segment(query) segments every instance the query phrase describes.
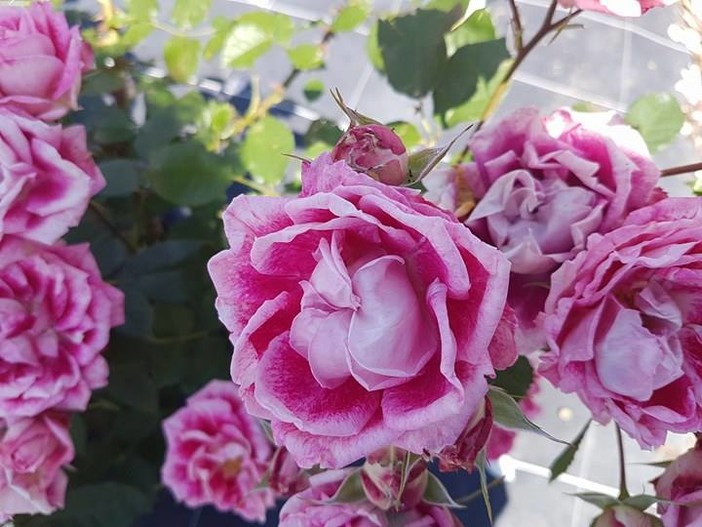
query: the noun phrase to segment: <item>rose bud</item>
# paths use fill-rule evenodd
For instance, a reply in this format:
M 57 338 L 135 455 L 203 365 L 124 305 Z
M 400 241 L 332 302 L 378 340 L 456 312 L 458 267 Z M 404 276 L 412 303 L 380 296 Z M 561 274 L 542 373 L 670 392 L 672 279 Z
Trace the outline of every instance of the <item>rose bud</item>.
M 592 527 L 664 527 L 659 519 L 630 506 L 622 505 L 617 505 L 607 509 L 598 517 L 592 522 Z
M 278 496 L 289 497 L 303 491 L 309 487 L 309 478 L 307 472 L 298 466 L 288 451 L 284 447 L 280 447 L 276 451 L 271 461 L 269 472 L 268 485 Z
M 363 172 L 381 182 L 390 185 L 402 185 L 406 180 L 409 172 L 408 167 L 409 157 L 405 147 L 400 138 L 390 128 L 380 125 L 370 124 L 361 126 L 351 126 L 340 139 L 332 151 L 332 157 L 334 161 L 344 160 L 350 167 L 359 172 Z
M 445 446 L 438 454 L 440 471 L 454 471 L 460 469 L 472 471 L 476 458 L 487 442 L 493 427 L 492 405 L 486 396 L 484 403 L 480 406 L 466 426 L 463 432 L 453 445 Z
M 413 463 L 407 472 L 406 481 L 403 482 L 403 466 L 407 453 L 403 450 L 391 447 L 374 452 L 367 457 L 360 474 L 363 488 L 368 500 L 378 507 L 384 510 L 393 509 L 397 510 L 414 507 L 420 502 L 424 493 L 428 479 L 427 465 L 420 457 Z

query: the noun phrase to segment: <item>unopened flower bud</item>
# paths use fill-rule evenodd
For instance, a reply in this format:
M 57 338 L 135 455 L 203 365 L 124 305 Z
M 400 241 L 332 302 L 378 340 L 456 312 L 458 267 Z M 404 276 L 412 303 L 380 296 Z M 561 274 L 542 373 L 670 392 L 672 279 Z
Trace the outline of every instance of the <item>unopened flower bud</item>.
M 596 518 L 592 525 L 594 527 L 664 527 L 659 519 L 630 506 L 622 505 L 616 505 L 605 510 L 600 516 Z
M 469 471 L 473 469 L 476 458 L 487 442 L 493 423 L 492 407 L 489 399 L 485 398 L 483 403 L 475 413 L 460 436 L 454 444 L 443 448 L 438 454 L 440 470 L 447 471 L 462 469 Z
M 363 488 L 368 500 L 381 509 L 386 510 L 392 509 L 397 510 L 411 508 L 419 504 L 424 493 L 428 479 L 427 465 L 422 459 L 418 459 L 403 473 L 405 458 L 409 454 L 399 449 L 390 447 L 376 452 L 367 457 L 360 474 Z
M 377 180 L 389 185 L 401 185 L 407 180 L 409 172 L 408 168 L 409 158 L 405 147 L 400 138 L 390 128 L 380 125 L 370 124 L 359 126 L 353 126 L 346 131 L 332 151 L 332 157 L 334 161 L 344 160 L 350 167 L 359 172 L 363 172 Z
M 280 447 L 276 451 L 270 463 L 268 486 L 276 492 L 279 496 L 288 497 L 294 494 L 301 492 L 309 487 L 309 478 L 307 472 L 299 467 L 289 453 L 284 447 Z

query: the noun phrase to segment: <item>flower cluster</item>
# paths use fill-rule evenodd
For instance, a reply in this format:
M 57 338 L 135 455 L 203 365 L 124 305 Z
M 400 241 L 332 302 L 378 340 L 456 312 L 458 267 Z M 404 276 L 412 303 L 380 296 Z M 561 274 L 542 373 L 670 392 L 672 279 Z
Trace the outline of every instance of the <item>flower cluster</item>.
M 101 353 L 108 343 L 110 328 L 123 323 L 123 296 L 118 290 L 102 281 L 100 272 L 87 244 L 68 246 L 59 241 L 69 228 L 78 224 L 91 198 L 106 184 L 87 148 L 85 130 L 79 126 L 64 127 L 47 121 L 62 117 L 68 110 L 76 108 L 82 73 L 92 65 L 92 52 L 82 40 L 77 27 L 69 27 L 64 16 L 53 11 L 49 3 L 39 2 L 25 8 L 8 6 L 0 8 L 0 482 L 0 511 L 4 516 L 25 513 L 47 514 L 63 505 L 67 479 L 61 468 L 73 460 L 74 450 L 68 431 L 70 412 L 85 411 L 92 391 L 107 385 L 108 367 Z

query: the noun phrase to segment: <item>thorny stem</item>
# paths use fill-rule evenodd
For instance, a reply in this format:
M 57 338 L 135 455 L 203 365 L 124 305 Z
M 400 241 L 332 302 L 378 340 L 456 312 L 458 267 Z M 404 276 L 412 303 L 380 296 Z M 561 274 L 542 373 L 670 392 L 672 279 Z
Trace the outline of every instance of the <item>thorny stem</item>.
M 515 47 L 518 52 L 523 48 L 523 27 L 519 10 L 515 0 L 509 0 L 509 3 L 512 14 L 512 26 L 515 43 Z
M 622 435 L 620 427 L 616 425 L 617 442 L 619 455 L 619 478 L 620 482 L 619 487 L 619 494 L 618 498 L 621 500 L 627 499 L 630 495 L 627 488 L 626 479 L 625 461 L 623 443 Z
M 677 166 L 661 170 L 661 177 L 673 176 L 678 175 L 696 172 L 697 171 L 702 170 L 702 162 L 698 162 L 692 164 Z
M 549 6 L 542 24 L 540 28 L 528 42 L 522 43 L 522 37 L 523 29 L 518 9 L 514 0 L 510 0 L 510 4 L 513 14 L 513 26 L 515 30 L 515 45 L 517 53 L 499 86 L 492 94 L 486 110 L 474 127 L 474 133 L 479 131 L 500 97 L 508 85 L 516 71 L 535 47 L 551 32 L 560 30 L 569 24 L 571 20 L 581 13 L 581 9 L 574 10 L 562 18 L 553 21 L 557 5 L 559 0 L 553 0 Z M 467 144 L 458 157 L 456 163 L 461 163 L 469 153 L 469 144 Z

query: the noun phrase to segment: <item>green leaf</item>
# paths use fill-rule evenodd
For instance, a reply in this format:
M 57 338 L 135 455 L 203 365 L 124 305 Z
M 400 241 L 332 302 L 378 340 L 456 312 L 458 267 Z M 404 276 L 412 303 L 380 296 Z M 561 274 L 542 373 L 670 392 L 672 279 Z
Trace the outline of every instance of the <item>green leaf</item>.
M 226 167 L 221 164 L 217 156 L 207 151 L 203 145 L 197 142 L 191 141 L 186 143 L 169 145 L 159 150 L 151 156 L 149 169 L 147 174 L 157 194 L 167 200 L 178 205 L 191 206 L 201 205 L 217 200 L 224 200 L 226 190 L 230 183 Z
M 306 99 L 310 102 L 314 102 L 320 98 L 324 90 L 324 85 L 322 81 L 318 79 L 310 79 L 305 85 L 303 89 L 304 94 Z
M 528 359 L 521 355 L 516 362 L 510 368 L 498 372 L 493 384 L 501 388 L 515 399 L 520 399 L 526 396 L 529 389 L 533 381 L 534 371 Z
M 490 79 L 495 75 L 504 59 L 509 58 L 504 39 L 490 41 L 463 46 L 449 59 L 443 75 L 439 78 L 433 95 L 435 115 L 444 115 L 447 111 L 465 103 L 474 95 L 478 87 L 479 78 Z
M 283 154 L 293 153 L 295 147 L 293 134 L 284 123 L 268 115 L 251 127 L 245 137 L 241 152 L 243 164 L 253 177 L 266 183 L 273 184 L 279 183 L 283 178 L 290 159 Z
M 474 44 L 498 39 L 497 38 L 497 33 L 489 12 L 485 9 L 480 9 L 476 11 L 461 24 L 446 35 L 447 52 L 449 56 L 453 55 L 457 49 L 469 44 Z
M 153 315 L 153 309 L 150 303 L 144 294 L 136 284 L 131 283 L 129 284 L 121 285 L 121 289 L 125 295 L 125 323 L 117 328 L 118 332 L 127 335 L 139 337 L 147 337 L 152 335 Z
M 236 23 L 236 21 L 222 16 L 216 16 L 212 22 L 212 27 L 215 32 L 205 46 L 203 52 L 203 58 L 209 61 L 222 50 L 228 35 Z
M 337 32 L 347 32 L 353 30 L 369 17 L 370 13 L 370 7 L 369 2 L 363 0 L 351 1 L 348 5 L 341 8 L 332 22 L 331 27 L 332 31 Z
M 378 21 L 371 26 L 368 37 L 366 41 L 366 52 L 371 63 L 377 71 L 384 74 L 385 72 L 385 65 L 378 39 L 378 34 L 380 21 Z
M 670 503 L 670 501 L 665 499 L 659 498 L 655 496 L 643 494 L 632 496 L 626 498 L 623 502 L 624 504 L 630 506 L 639 510 L 644 511 L 653 505 L 661 502 L 666 503 Z
M 311 124 L 304 137 L 304 142 L 306 146 L 310 146 L 316 143 L 320 142 L 331 147 L 333 147 L 341 137 L 343 133 L 341 129 L 337 126 L 335 122 L 325 119 L 319 119 Z
M 400 121 L 396 121 L 386 125 L 389 127 L 399 136 L 407 150 L 409 150 L 422 142 L 422 137 L 418 129 L 411 123 Z
M 131 194 L 138 189 L 141 179 L 141 172 L 138 161 L 127 159 L 114 159 L 100 164 L 100 168 L 104 176 L 107 183 L 106 187 L 99 193 L 99 197 L 110 198 L 108 197 L 126 196 Z
M 604 494 L 595 492 L 585 492 L 573 494 L 573 495 L 585 501 L 602 509 L 605 509 L 609 507 L 615 506 L 620 504 L 618 499 L 609 495 Z
M 461 504 L 457 503 L 451 496 L 449 492 L 440 480 L 433 473 L 429 472 L 427 483 L 423 496 L 422 501 L 430 504 L 454 508 L 464 508 Z
M 512 59 L 508 59 L 501 64 L 493 77 L 487 81 L 484 77 L 479 77 L 476 91 L 472 97 L 466 102 L 457 107 L 448 110 L 444 116 L 445 126 L 450 127 L 463 123 L 487 118 L 496 107 L 505 91 L 507 86 L 502 83 L 508 70 L 512 63 Z
M 146 369 L 146 365 L 144 361 L 110 364 L 110 377 L 107 391 L 116 402 L 127 405 L 145 413 L 154 413 L 158 411 L 158 391 L 155 382 Z
M 251 68 L 256 60 L 270 49 L 273 43 L 285 44 L 289 41 L 294 30 L 292 20 L 287 16 L 281 14 L 261 11 L 248 13 L 238 18 L 229 32 L 224 42 L 222 51 L 221 60 L 223 67 L 244 68 Z
M 553 441 L 563 444 L 570 445 L 567 442 L 556 438 L 550 435 L 528 419 L 523 413 L 521 409 L 514 399 L 503 390 L 492 385 L 489 390 L 488 395 L 492 404 L 494 421 L 504 428 L 515 430 L 524 430 L 534 432 Z
M 380 20 L 378 27 L 378 42 L 389 82 L 396 91 L 418 99 L 430 92 L 443 72 L 447 63 L 446 48 L 444 37 L 454 22 L 452 15 L 438 10 L 420 10 L 413 13 L 387 20 Z M 457 72 L 451 71 L 451 75 Z
M 132 524 L 136 518 L 148 511 L 151 505 L 145 494 L 131 486 L 114 482 L 105 482 L 93 485 L 86 485 L 75 488 L 70 486 L 66 496 L 66 508 L 52 516 L 52 521 L 57 522 L 60 526 L 81 527 L 121 527 Z
M 676 99 L 670 93 L 651 93 L 636 100 L 630 107 L 625 117 L 626 122 L 638 130 L 643 137 L 650 151 L 654 153 L 673 141 L 677 137 L 684 122 L 684 115 Z
M 482 449 L 477 456 L 475 465 L 479 473 L 480 484 L 480 488 L 490 524 L 493 525 L 493 513 L 489 493 L 489 488 L 487 482 L 487 459 L 485 449 Z
M 150 35 L 155 29 L 151 22 L 143 22 L 135 21 L 134 23 L 130 24 L 120 38 L 119 43 L 122 49 L 131 49 Z
M 572 462 L 579 447 L 591 423 L 589 419 L 576 437 L 572 440 L 570 445 L 566 447 L 550 466 L 551 474 L 549 480 L 551 482 L 566 471 Z
M 197 25 L 204 21 L 208 14 L 212 4 L 212 0 L 176 0 L 173 8 L 172 15 L 173 20 L 180 28 L 188 28 Z
M 322 66 L 323 62 L 323 55 L 322 50 L 319 45 L 313 44 L 301 44 L 289 50 L 288 51 L 288 56 L 295 68 L 304 71 L 316 69 Z
M 135 274 L 146 274 L 182 264 L 186 260 L 199 253 L 203 245 L 201 241 L 195 240 L 171 239 L 153 245 L 141 251 L 131 259 L 128 265 L 129 270 Z
M 99 95 L 113 92 L 121 88 L 124 84 L 124 80 L 119 73 L 113 70 L 97 69 L 87 74 L 83 77 L 81 89 L 81 95 Z
M 199 40 L 183 37 L 174 37 L 165 44 L 164 51 L 164 57 L 167 68 L 170 75 L 176 82 L 186 83 L 197 71 L 199 60 L 201 44 Z
M 452 11 L 458 7 L 460 9 L 464 11 L 467 9 L 470 2 L 470 0 L 431 0 L 426 6 L 427 9 L 436 9 L 448 12 Z
M 147 20 L 156 16 L 159 11 L 159 4 L 158 0 L 127 0 L 127 4 L 126 11 L 130 17 L 136 20 Z
M 81 455 L 85 453 L 87 446 L 87 426 L 84 417 L 78 413 L 71 414 L 70 429 L 70 433 L 74 446 L 77 455 Z
M 367 499 L 363 489 L 360 472 L 360 469 L 356 469 L 347 476 L 341 484 L 336 493 L 327 501 L 330 503 L 353 503 L 366 500 Z

